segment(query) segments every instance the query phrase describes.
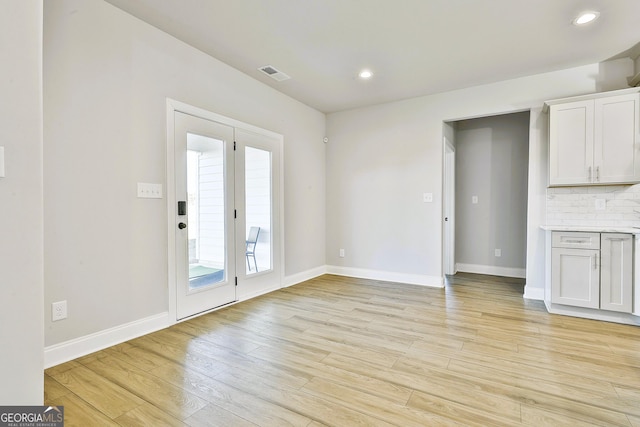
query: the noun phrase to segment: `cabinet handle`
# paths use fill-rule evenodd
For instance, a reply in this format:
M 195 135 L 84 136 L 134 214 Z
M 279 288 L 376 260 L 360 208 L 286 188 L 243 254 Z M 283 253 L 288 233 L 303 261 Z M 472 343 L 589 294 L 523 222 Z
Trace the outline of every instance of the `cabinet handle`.
M 588 181 L 592 181 L 592 168 L 590 165 L 588 168 Z
M 597 269 L 598 268 L 597 259 L 597 255 L 594 254 L 594 269 Z
M 565 239 L 564 242 L 567 243 L 573 243 L 580 244 L 587 243 L 587 241 L 585 240 L 569 239 Z
M 628 239 L 626 238 L 612 238 L 608 237 L 604 239 L 606 239 L 606 240 L 615 242 L 616 241 L 624 241 Z
M 597 166 L 596 169 L 596 181 L 598 182 L 600 181 L 600 177 L 599 166 Z

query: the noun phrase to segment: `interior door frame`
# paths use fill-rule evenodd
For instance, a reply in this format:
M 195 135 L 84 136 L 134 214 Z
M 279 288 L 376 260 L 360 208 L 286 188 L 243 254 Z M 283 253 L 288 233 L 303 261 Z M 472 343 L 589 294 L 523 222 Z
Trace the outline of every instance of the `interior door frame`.
M 452 275 L 456 273 L 455 250 L 455 154 L 456 152 L 455 147 L 446 136 L 443 139 L 443 195 L 444 193 L 443 207 L 443 271 L 445 275 Z M 449 227 L 449 232 L 447 229 L 447 222 Z M 447 211 L 450 211 L 447 218 Z
M 279 258 L 279 272 L 278 279 L 280 289 L 283 285 L 283 280 L 285 264 L 284 253 L 284 172 L 282 135 L 188 104 L 167 97 L 166 104 L 167 127 L 166 132 L 166 181 L 165 185 L 167 205 L 167 233 L 168 239 L 167 243 L 168 257 L 167 269 L 168 279 L 167 287 L 168 297 L 168 318 L 171 325 L 191 318 L 177 320 L 177 299 L 176 295 L 177 287 L 175 223 L 174 219 L 177 214 L 177 200 L 174 183 L 176 175 L 175 164 L 175 148 L 174 137 L 175 127 L 174 116 L 175 112 L 180 112 L 233 127 L 264 135 L 279 140 L 281 144 L 279 162 L 280 166 L 279 177 L 280 193 L 278 210 L 280 214 L 274 220 L 280 222 L 279 233 L 280 243 Z M 199 315 L 214 311 L 222 307 L 216 307 L 198 314 Z M 242 299 L 238 299 L 235 303 L 242 301 Z M 240 251 L 240 248 L 236 248 L 236 252 Z

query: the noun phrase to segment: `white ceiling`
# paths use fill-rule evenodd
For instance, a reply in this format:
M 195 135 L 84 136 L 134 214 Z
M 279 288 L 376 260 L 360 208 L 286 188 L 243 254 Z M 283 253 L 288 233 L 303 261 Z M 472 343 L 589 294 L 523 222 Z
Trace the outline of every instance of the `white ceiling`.
M 440 92 L 603 61 L 629 50 L 640 41 L 640 0 L 134 0 L 105 0 L 110 3 L 247 74 L 310 106 L 327 113 L 378 103 Z M 582 10 L 597 9 L 601 15 L 597 21 L 585 27 L 572 26 L 571 21 Z M 290 80 L 277 82 L 258 71 L 258 67 L 270 65 L 291 76 Z M 365 67 L 375 72 L 370 81 L 360 81 L 356 74 Z

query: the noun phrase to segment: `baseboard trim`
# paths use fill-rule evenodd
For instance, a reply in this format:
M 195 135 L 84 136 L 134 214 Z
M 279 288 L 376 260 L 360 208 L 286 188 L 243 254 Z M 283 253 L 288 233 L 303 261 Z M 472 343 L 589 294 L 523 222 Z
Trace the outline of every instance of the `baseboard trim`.
M 111 328 L 98 332 L 57 344 L 45 347 L 44 354 L 45 369 L 77 358 L 109 347 L 165 328 L 171 325 L 168 312 L 165 312 Z
M 44 364 L 46 369 L 121 343 L 168 327 L 175 323 L 169 320 L 169 312 L 165 312 L 64 342 L 45 347 L 44 352 Z M 305 271 L 284 277 L 283 287 L 288 287 L 327 274 L 403 283 L 433 287 L 444 287 L 443 277 L 410 274 L 335 266 L 321 266 Z M 240 297 L 235 303 L 247 300 L 277 290 L 276 288 Z
M 544 295 L 545 291 L 543 288 L 539 288 L 533 287 L 529 285 L 525 285 L 523 298 L 527 299 L 536 300 L 544 300 Z
M 393 282 L 411 284 L 432 287 L 444 288 L 444 282 L 443 277 L 411 274 L 374 270 L 345 267 L 328 265 L 325 273 L 343 276 L 360 278 Z
M 545 304 L 549 313 L 554 314 L 585 318 L 595 320 L 619 323 L 637 326 L 640 326 L 640 317 L 634 315 L 629 313 L 620 313 L 603 310 L 598 310 L 579 307 L 566 306 L 558 304 L 548 303 L 545 300 Z
M 526 270 L 521 268 L 513 268 L 483 265 L 457 263 L 456 266 L 457 272 L 462 272 L 478 274 L 482 274 L 506 277 L 522 278 L 526 278 Z
M 327 266 L 323 265 L 323 266 L 318 267 L 298 273 L 284 277 L 283 287 L 289 287 L 320 276 L 327 273 Z
M 236 303 L 246 301 L 255 298 L 281 289 L 281 286 L 276 286 L 274 287 L 267 288 L 259 291 L 237 296 L 237 301 L 234 302 Z

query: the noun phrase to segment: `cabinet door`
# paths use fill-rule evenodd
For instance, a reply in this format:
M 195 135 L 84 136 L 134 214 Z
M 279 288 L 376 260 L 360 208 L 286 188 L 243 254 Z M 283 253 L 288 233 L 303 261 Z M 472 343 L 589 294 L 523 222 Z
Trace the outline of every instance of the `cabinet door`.
M 587 100 L 554 105 L 550 106 L 550 154 L 549 173 L 550 185 L 564 185 L 587 184 L 591 182 L 593 175 L 593 153 L 594 133 L 593 118 L 594 100 Z
M 593 177 L 595 183 L 624 183 L 640 181 L 640 157 L 636 141 L 639 130 L 639 124 L 640 116 L 638 110 L 639 94 L 628 94 L 604 98 L 596 99 L 594 106 L 594 118 L 595 122 L 594 131 L 594 173 Z
M 600 309 L 629 313 L 632 311 L 632 300 L 633 252 L 632 236 L 627 234 L 603 233 L 601 244 L 601 272 Z
M 572 249 L 566 248 L 552 248 L 552 280 L 551 284 L 552 292 L 551 303 L 591 308 L 599 308 L 600 299 L 599 295 L 600 285 L 599 250 Z

